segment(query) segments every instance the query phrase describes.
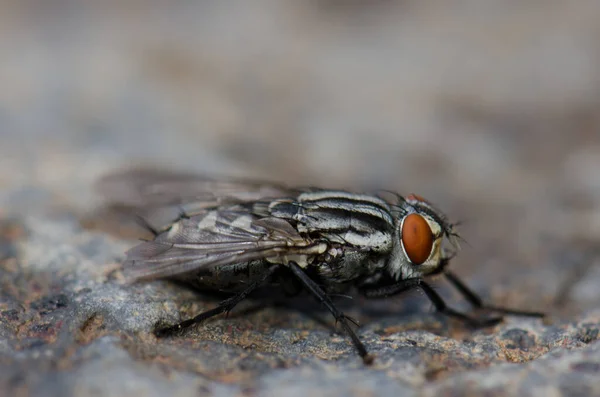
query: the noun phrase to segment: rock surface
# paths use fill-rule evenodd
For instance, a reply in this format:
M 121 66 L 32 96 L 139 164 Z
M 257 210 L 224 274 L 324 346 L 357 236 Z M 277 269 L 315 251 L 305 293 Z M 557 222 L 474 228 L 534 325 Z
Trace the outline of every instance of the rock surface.
M 372 395 L 418 396 L 587 396 L 600 395 L 600 60 L 598 49 L 600 6 L 593 2 L 484 2 L 434 1 L 370 2 L 319 0 L 305 2 L 264 0 L 228 5 L 184 1 L 167 7 L 130 1 L 78 3 L 29 1 L 7 5 L 0 15 L 0 139 L 0 396 Z M 164 281 L 125 285 L 119 263 L 142 232 L 103 214 L 92 184 L 103 172 L 136 164 L 149 164 L 205 172 L 266 178 L 301 184 L 395 189 L 402 193 L 418 192 L 442 208 L 454 220 L 465 220 L 460 229 L 467 242 L 452 268 L 490 303 L 549 312 L 547 321 L 513 317 L 490 329 L 471 330 L 434 312 L 419 293 L 380 302 L 340 299 L 340 306 L 362 324 L 358 332 L 376 359 L 374 366 L 364 367 L 344 335 L 336 332 L 330 315 L 306 298 L 283 300 L 272 306 L 261 300 L 245 301 L 226 318 L 220 317 L 171 339 L 157 340 L 151 332 L 161 324 L 172 323 L 215 305 L 219 300 Z M 467 311 L 469 307 L 441 280 L 437 287 L 454 307 Z

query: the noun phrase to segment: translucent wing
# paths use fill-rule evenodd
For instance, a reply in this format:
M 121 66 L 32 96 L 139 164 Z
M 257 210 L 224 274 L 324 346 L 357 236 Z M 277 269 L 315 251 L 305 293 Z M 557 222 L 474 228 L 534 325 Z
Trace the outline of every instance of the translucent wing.
M 284 220 L 276 218 L 259 218 L 240 206 L 235 206 L 228 209 L 211 210 L 199 215 L 179 220 L 167 231 L 158 235 L 154 240 L 144 242 L 128 251 L 124 267 L 126 277 L 130 280 L 169 277 L 225 264 L 238 263 L 259 259 L 269 258 L 270 261 L 284 263 L 284 257 L 290 255 L 303 255 L 317 253 L 319 247 L 308 240 L 302 238 L 294 228 Z
M 110 174 L 102 178 L 98 184 L 98 190 L 114 203 L 134 207 L 153 207 L 184 204 L 192 202 L 204 203 L 204 208 L 213 207 L 227 201 L 236 202 L 247 202 L 260 200 L 266 198 L 274 198 L 295 195 L 298 191 L 278 184 L 255 181 L 237 180 L 218 180 L 195 174 L 146 169 L 134 169 L 117 173 Z
M 177 218 L 182 211 L 188 214 L 200 213 L 208 209 L 213 209 L 219 206 L 258 201 L 271 198 L 277 198 L 294 196 L 298 194 L 299 190 L 291 189 L 279 184 L 242 180 L 218 180 L 195 174 L 147 169 L 133 169 L 107 175 L 100 180 L 97 185 L 99 192 L 107 198 L 111 206 L 127 213 L 134 213 L 145 218 L 147 222 L 159 229 L 168 225 Z

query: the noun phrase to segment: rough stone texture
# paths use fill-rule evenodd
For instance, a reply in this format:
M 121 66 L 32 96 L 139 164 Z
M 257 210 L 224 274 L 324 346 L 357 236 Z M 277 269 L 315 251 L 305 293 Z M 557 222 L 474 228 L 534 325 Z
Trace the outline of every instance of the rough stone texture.
M 21 396 L 355 395 L 434 396 L 450 395 L 583 396 L 600 395 L 600 83 L 600 6 L 598 2 L 480 1 L 385 1 L 369 2 L 329 0 L 296 1 L 182 2 L 163 5 L 146 2 L 48 2 L 31 0 L 4 4 L 0 20 L 0 395 Z M 99 175 L 116 168 L 141 163 L 318 185 L 397 189 L 400 193 L 418 192 L 445 210 L 452 219 L 466 221 L 460 228 L 467 242 L 452 267 L 489 302 L 550 312 L 550 321 L 510 317 L 493 329 L 472 331 L 435 313 L 419 293 L 387 301 L 340 300 L 340 305 L 363 324 L 358 333 L 378 359 L 373 367 L 364 367 L 343 334 L 336 334 L 331 316 L 309 301 L 282 301 L 274 307 L 248 300 L 227 318 L 218 318 L 175 338 L 158 341 L 150 331 L 214 305 L 218 300 L 166 282 L 124 285 L 119 262 L 141 232 L 101 215 L 92 185 Z M 469 309 L 442 281 L 438 289 L 456 308 Z

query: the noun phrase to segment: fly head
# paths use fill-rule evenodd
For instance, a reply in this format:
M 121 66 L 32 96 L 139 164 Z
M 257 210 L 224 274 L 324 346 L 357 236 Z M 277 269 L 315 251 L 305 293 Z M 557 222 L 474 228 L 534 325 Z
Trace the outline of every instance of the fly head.
M 392 207 L 396 222 L 394 236 L 394 248 L 388 263 L 388 268 L 391 274 L 397 279 L 404 279 L 422 277 L 440 272 L 453 254 L 444 248 L 444 241 L 448 241 L 455 251 L 459 250 L 458 241 L 459 236 L 454 229 L 454 225 L 446 220 L 446 216 L 422 197 L 414 194 L 402 198 L 398 204 Z

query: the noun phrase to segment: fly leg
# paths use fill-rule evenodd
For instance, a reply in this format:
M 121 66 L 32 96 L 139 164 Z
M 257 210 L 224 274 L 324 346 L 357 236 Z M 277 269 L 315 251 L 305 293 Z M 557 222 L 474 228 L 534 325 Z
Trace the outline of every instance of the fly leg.
M 397 295 L 409 290 L 419 287 L 422 281 L 421 279 L 417 278 L 403 280 L 391 284 L 376 286 L 378 285 L 366 286 L 358 289 L 360 293 L 367 298 L 375 299 L 380 298 L 384 298 Z
M 360 356 L 365 364 L 371 364 L 375 358 L 368 353 L 365 347 L 348 323 L 348 317 L 336 308 L 328 295 L 311 279 L 297 263 L 290 261 L 288 266 L 292 273 L 309 292 L 332 313 L 337 322 L 339 322 L 351 339 Z
M 259 287 L 269 279 L 281 265 L 272 266 L 258 279 L 249 284 L 246 289 L 235 295 L 219 303 L 217 307 L 214 308 L 201 313 L 193 318 L 183 321 L 178 324 L 155 331 L 155 335 L 158 337 L 162 337 L 170 335 L 193 325 L 204 321 L 219 314 L 230 311 L 239 303 L 243 300 L 253 291 Z
M 434 305 L 437 311 L 449 316 L 456 318 L 464 322 L 473 327 L 481 327 L 492 326 L 502 321 L 501 316 L 483 320 L 478 319 L 457 311 L 447 306 L 442 298 L 431 286 L 421 279 L 417 278 L 413 278 L 382 286 L 373 286 L 363 287 L 358 291 L 367 298 L 373 299 L 389 297 L 416 288 L 420 288 Z
M 546 315 L 540 312 L 526 311 L 507 308 L 484 304 L 481 298 L 454 274 L 445 270 L 444 274 L 447 279 L 464 297 L 470 303 L 475 307 L 509 315 L 513 315 L 535 317 L 543 317 Z
M 419 287 L 427 296 L 433 304 L 437 311 L 460 320 L 475 328 L 493 326 L 501 322 L 504 319 L 501 317 L 494 317 L 487 319 L 478 319 L 457 311 L 447 306 L 441 296 L 428 284 L 422 281 Z

